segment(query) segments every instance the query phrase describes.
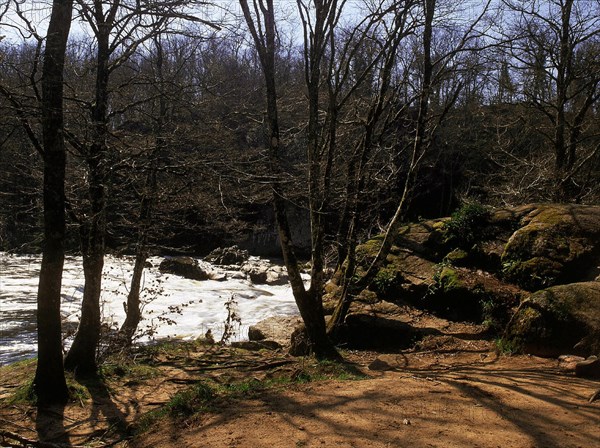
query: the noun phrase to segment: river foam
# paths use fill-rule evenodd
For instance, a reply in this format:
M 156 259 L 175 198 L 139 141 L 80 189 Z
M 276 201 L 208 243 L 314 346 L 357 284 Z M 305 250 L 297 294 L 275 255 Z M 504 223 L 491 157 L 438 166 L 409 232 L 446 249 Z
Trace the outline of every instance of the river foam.
M 145 303 L 139 338 L 140 342 L 169 338 L 193 339 L 204 335 L 210 329 L 215 339 L 220 340 L 227 317 L 226 302 L 232 298 L 236 301 L 235 309 L 242 322 L 236 329 L 235 339 L 245 339 L 249 326 L 267 317 L 278 315 L 298 315 L 290 286 L 253 285 L 248 279 L 236 278 L 233 271 L 225 271 L 213 266 L 209 267 L 228 276 L 226 281 L 196 281 L 158 272 L 158 266 L 162 258 L 156 257 L 149 260 L 153 266 L 144 270 L 143 297 Z M 0 252 L 0 365 L 35 356 L 37 346 L 36 323 L 36 310 L 37 288 L 41 257 L 32 255 L 13 255 Z M 101 298 L 103 322 L 112 327 L 118 327 L 125 318 L 124 304 L 126 300 L 133 266 L 133 258 L 107 256 L 103 273 L 103 290 Z M 84 281 L 81 257 L 66 257 L 63 278 L 61 311 L 64 329 L 75 328 L 79 320 Z M 70 344 L 67 337 L 64 345 Z

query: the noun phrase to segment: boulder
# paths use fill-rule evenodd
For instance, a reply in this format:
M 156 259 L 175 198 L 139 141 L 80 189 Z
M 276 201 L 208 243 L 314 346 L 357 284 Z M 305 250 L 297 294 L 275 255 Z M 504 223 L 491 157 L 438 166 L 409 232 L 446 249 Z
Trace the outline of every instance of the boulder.
M 355 349 L 404 349 L 410 347 L 423 337 L 423 333 L 418 329 L 400 320 L 371 314 L 356 313 L 347 316 L 344 324 L 339 332 L 340 341 L 347 347 Z
M 254 325 L 250 326 L 248 332 L 248 337 L 250 341 L 262 341 L 267 340 L 274 341 L 283 346 L 289 345 L 292 332 L 302 323 L 302 319 L 298 316 L 275 316 L 263 320 Z
M 172 257 L 166 258 L 159 264 L 159 271 L 162 273 L 167 273 L 177 275 L 189 279 L 203 281 L 211 278 L 211 273 L 207 270 L 200 266 L 197 260 L 193 258 L 181 256 L 182 257 Z
M 600 260 L 600 206 L 547 204 L 535 206 L 520 220 L 520 227 L 512 235 L 507 243 L 502 256 L 505 277 L 532 291 L 554 285 L 592 280 L 598 275 Z
M 288 278 L 285 268 L 281 266 L 273 265 L 267 260 L 253 260 L 251 259 L 241 266 L 241 271 L 246 274 L 253 284 L 258 285 L 258 284 L 281 285 L 287 284 Z
M 527 294 L 516 286 L 504 282 L 489 272 L 463 267 L 455 267 L 451 265 L 441 265 L 435 276 L 436 282 L 423 301 L 423 305 L 442 316 L 453 320 L 479 322 L 486 320 L 491 324 L 493 322 L 504 327 L 512 315 L 513 310 Z
M 368 365 L 368 369 L 374 371 L 387 371 L 394 370 L 394 367 L 391 365 L 386 361 L 380 358 L 377 358 L 374 360 Z
M 593 281 L 555 286 L 536 292 L 522 302 L 509 323 L 504 333 L 502 344 L 514 351 L 521 351 L 535 355 L 553 357 L 567 353 L 583 356 L 587 356 L 600 354 L 600 282 Z
M 576 376 L 580 377 L 591 378 L 600 378 L 600 360 L 597 356 L 593 355 L 588 358 L 588 359 L 578 362 L 575 367 L 575 372 Z
M 239 247 L 235 245 L 231 247 L 222 248 L 218 248 L 214 250 L 205 257 L 204 260 L 213 264 L 218 265 L 236 265 L 240 266 L 244 263 L 249 259 L 249 254 L 247 250 L 243 250 L 238 248 Z

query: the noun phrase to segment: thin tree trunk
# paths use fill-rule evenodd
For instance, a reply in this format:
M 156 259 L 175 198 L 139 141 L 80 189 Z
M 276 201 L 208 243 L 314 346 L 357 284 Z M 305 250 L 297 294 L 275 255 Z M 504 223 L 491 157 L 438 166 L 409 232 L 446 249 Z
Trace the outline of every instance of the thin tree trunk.
M 326 335 L 322 302 L 321 298 L 322 288 L 312 287 L 306 291 L 300 272 L 298 260 L 294 252 L 289 224 L 286 212 L 286 203 L 282 186 L 279 181 L 281 166 L 279 159 L 279 144 L 280 140 L 278 115 L 277 96 L 275 80 L 275 42 L 276 30 L 273 0 L 259 0 L 260 8 L 253 10 L 257 15 L 256 21 L 262 21 L 258 27 L 254 21 L 252 13 L 246 0 L 239 0 L 248 26 L 259 54 L 266 86 L 267 114 L 269 145 L 269 160 L 271 171 L 274 177 L 271 187 L 273 192 L 273 202 L 278 230 L 283 256 L 294 297 L 307 331 L 313 353 L 319 358 L 339 358 L 339 354 Z M 316 273 L 314 264 L 315 260 L 320 264 L 318 256 L 314 257 L 315 251 L 320 252 L 320 241 L 313 226 L 313 277 L 310 285 L 318 285 L 321 280 L 322 272 Z M 311 223 L 316 209 L 311 198 Z M 314 189 L 315 184 L 311 183 L 310 190 Z
M 95 141 L 90 146 L 87 156 L 90 209 L 89 223 L 84 223 L 81 231 L 83 263 L 85 281 L 81 320 L 72 346 L 65 360 L 65 368 L 83 375 L 94 374 L 97 370 L 96 355 L 101 329 L 100 299 L 105 250 L 105 222 L 106 142 L 108 131 L 108 89 L 109 71 L 108 67 L 110 55 L 109 42 L 109 26 L 103 22 L 97 33 L 98 47 L 96 81 L 96 101 L 92 111 L 92 122 Z
M 65 403 L 69 397 L 63 370 L 60 309 L 62 276 L 64 260 L 65 216 L 65 193 L 64 189 L 66 157 L 63 129 L 63 72 L 66 47 L 71 23 L 72 7 L 72 0 L 54 0 L 49 24 L 44 57 L 42 84 L 42 112 L 44 159 L 44 229 L 45 239 L 38 291 L 37 323 L 38 327 L 38 361 L 33 385 L 40 404 Z
M 162 93 L 159 100 L 159 115 L 156 128 L 156 145 L 150 156 L 151 160 L 140 208 L 140 224 L 134 269 L 126 306 L 126 318 L 120 330 L 127 345 L 130 345 L 141 319 L 141 309 L 140 296 L 142 275 L 148 255 L 148 232 L 150 227 L 157 187 L 157 169 L 158 157 L 165 144 L 165 140 L 163 136 L 165 119 L 167 112 L 167 107 L 164 95 L 163 58 L 163 48 L 159 36 L 155 40 L 157 52 L 156 66 L 158 74 L 158 82 Z
M 348 242 L 352 249 L 349 254 L 342 287 L 342 292 L 328 326 L 328 332 L 332 338 L 337 337 L 338 330 L 345 320 L 348 311 L 355 296 L 370 285 L 385 262 L 398 232 L 402 224 L 402 220 L 414 183 L 419 163 L 422 158 L 425 147 L 424 143 L 429 112 L 429 104 L 431 89 L 433 69 L 431 57 L 433 22 L 436 0 L 424 0 L 425 18 L 423 37 L 423 67 L 422 89 L 419 99 L 419 108 L 412 150 L 411 160 L 401 196 L 399 199 L 396 211 L 389 224 L 380 248 L 375 258 L 371 263 L 367 271 L 360 279 L 353 281 L 355 270 L 355 256 L 353 248 L 357 244 L 353 238 Z

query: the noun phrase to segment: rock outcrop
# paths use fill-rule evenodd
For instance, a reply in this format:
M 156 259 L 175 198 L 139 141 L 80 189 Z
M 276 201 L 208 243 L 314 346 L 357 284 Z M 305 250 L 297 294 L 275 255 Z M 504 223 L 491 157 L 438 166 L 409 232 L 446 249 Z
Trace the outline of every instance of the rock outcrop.
M 243 250 L 234 245 L 233 247 L 219 248 L 215 249 L 203 259 L 206 261 L 216 265 L 229 266 L 235 265 L 240 266 L 249 260 L 249 254 L 247 250 Z
M 255 285 L 261 284 L 278 285 L 283 285 L 287 284 L 288 280 L 287 272 L 283 266 L 274 265 L 269 262 L 269 260 L 257 259 L 251 259 L 241 266 L 241 270 L 250 280 Z
M 274 341 L 283 346 L 290 345 L 290 337 L 292 333 L 298 326 L 302 324 L 302 319 L 298 316 L 275 316 L 263 320 L 254 325 L 250 326 L 248 330 L 248 337 L 250 341 Z
M 564 354 L 574 354 L 583 356 L 600 355 L 600 282 L 593 281 L 555 286 L 536 292 L 522 302 L 507 327 L 502 340 L 503 345 L 513 351 L 521 351 L 540 356 L 548 356 L 552 357 Z
M 535 207 L 520 220 L 520 225 L 507 242 L 502 258 L 506 277 L 527 289 L 532 291 L 553 285 L 594 279 L 598 274 L 598 267 L 600 263 L 600 207 L 579 205 L 541 205 Z
M 549 286 L 591 281 L 600 278 L 600 206 L 532 204 L 512 208 L 490 209 L 474 205 L 465 206 L 450 217 L 408 224 L 395 237 L 392 249 L 369 289 L 358 296 L 349 311 L 347 322 L 359 321 L 362 328 L 392 328 L 388 321 L 394 316 L 353 317 L 380 303 L 408 304 L 428 310 L 451 320 L 485 323 L 488 329 L 501 334 L 510 320 L 512 326 L 525 315 L 529 316 L 538 312 L 533 305 L 541 299 L 539 294 L 530 299 L 531 293 Z M 597 326 L 574 310 L 570 315 L 569 343 L 573 346 L 580 342 L 581 352 L 594 352 Z M 357 247 L 358 274 L 363 274 L 379 250 L 383 237 L 376 237 Z M 326 287 L 325 308 L 331 311 L 339 293 L 339 272 Z M 592 294 L 598 284 L 582 283 L 587 286 L 569 286 L 575 297 Z M 561 341 L 539 337 L 537 354 L 546 346 L 550 350 Z M 403 341 L 408 336 L 401 325 L 396 330 Z M 532 320 L 531 331 L 543 322 L 538 318 Z M 521 317 L 511 318 L 518 308 Z M 544 326 L 540 336 L 550 331 Z M 580 338 L 573 341 L 574 334 Z

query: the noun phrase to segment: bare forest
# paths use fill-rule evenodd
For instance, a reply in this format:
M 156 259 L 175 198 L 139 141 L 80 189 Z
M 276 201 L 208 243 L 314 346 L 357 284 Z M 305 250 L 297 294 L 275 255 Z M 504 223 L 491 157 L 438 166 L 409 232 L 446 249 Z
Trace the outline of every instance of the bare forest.
M 38 360 L 32 384 L 39 404 L 65 403 L 69 394 L 64 371 L 96 376 L 100 368 L 97 350 L 101 333 L 100 299 L 104 261 L 107 254 L 135 256 L 135 268 L 126 307 L 127 319 L 119 330 L 119 347 L 129 347 L 140 318 L 140 277 L 150 255 L 203 257 L 215 249 L 235 245 L 253 255 L 281 259 L 301 317 L 305 352 L 333 364 L 363 356 L 340 351 L 348 337 L 347 318 L 368 290 L 387 300 L 405 295 L 407 288 L 390 289 L 400 277 L 387 277 L 390 260 L 399 258 L 398 235 L 412 235 L 407 223 L 430 223 L 462 210 L 514 209 L 527 204 L 582 207 L 600 205 L 600 1 L 548 0 L 296 0 L 201 1 L 197 0 L 5 0 L 0 6 L 0 252 L 43 254 L 37 302 Z M 60 293 L 65 254 L 81 255 L 85 282 L 78 333 L 64 358 L 61 344 Z M 528 292 L 565 282 L 561 274 L 528 275 L 527 280 L 505 250 L 501 260 L 490 257 L 484 269 Z M 460 224 L 456 235 L 444 238 L 468 252 L 486 235 L 471 235 Z M 423 294 L 438 295 L 450 254 L 436 261 L 435 288 L 430 285 Z M 476 324 L 486 319 L 490 301 L 478 301 Z

